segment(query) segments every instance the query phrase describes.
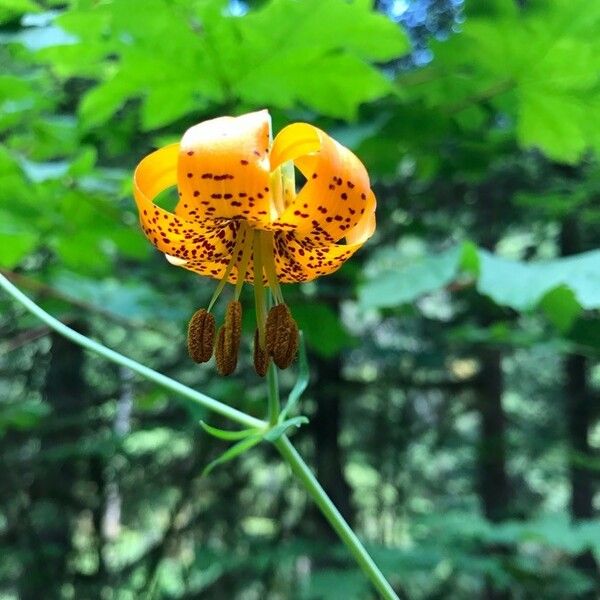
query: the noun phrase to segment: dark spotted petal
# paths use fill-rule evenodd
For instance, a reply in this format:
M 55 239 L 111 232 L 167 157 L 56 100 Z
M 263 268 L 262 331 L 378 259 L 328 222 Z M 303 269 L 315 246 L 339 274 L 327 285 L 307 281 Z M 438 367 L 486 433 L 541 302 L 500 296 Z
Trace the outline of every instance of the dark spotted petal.
M 175 211 L 178 215 L 201 222 L 207 218 L 241 218 L 255 224 L 268 223 L 271 219 L 271 201 L 269 151 L 271 132 L 271 121 L 268 111 L 263 110 L 236 117 L 221 117 L 203 122 L 187 130 L 181 141 L 177 170 L 177 181 L 180 199 Z
M 273 229 L 295 230 L 300 237 L 316 232 L 325 244 L 335 242 L 345 237 L 362 221 L 372 219 L 375 208 L 375 199 L 370 187 L 368 175 L 360 160 L 349 150 L 315 127 L 305 123 L 297 123 L 284 128 L 275 139 L 271 154 L 271 170 L 288 161 L 293 161 L 306 178 L 306 183 L 293 201 L 272 225 Z

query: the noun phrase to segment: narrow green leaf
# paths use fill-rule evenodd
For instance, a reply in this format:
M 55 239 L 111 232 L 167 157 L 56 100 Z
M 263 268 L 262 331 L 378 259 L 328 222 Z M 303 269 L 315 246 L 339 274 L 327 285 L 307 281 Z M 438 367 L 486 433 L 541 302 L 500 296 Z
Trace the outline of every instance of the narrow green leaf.
M 201 476 L 206 476 L 216 467 L 232 460 L 245 452 L 257 444 L 261 442 L 262 438 L 260 435 L 256 435 L 247 437 L 231 447 L 220 456 L 207 465 L 203 471 Z
M 278 440 L 281 436 L 285 434 L 287 430 L 293 427 L 299 428 L 301 426 L 309 422 L 308 418 L 304 416 L 297 416 L 282 422 L 275 426 L 271 429 L 263 436 L 265 440 L 270 442 L 274 442 Z
M 298 377 L 295 384 L 290 392 L 287 402 L 280 415 L 280 420 L 285 420 L 287 416 L 296 406 L 302 394 L 308 386 L 310 375 L 303 332 L 301 330 L 299 334 L 300 338 L 299 349 Z
M 232 430 L 225 430 L 208 425 L 205 421 L 200 421 L 201 427 L 209 434 L 216 438 L 227 441 L 235 441 L 244 439 L 249 436 L 258 433 L 257 428 L 250 428 L 236 431 Z

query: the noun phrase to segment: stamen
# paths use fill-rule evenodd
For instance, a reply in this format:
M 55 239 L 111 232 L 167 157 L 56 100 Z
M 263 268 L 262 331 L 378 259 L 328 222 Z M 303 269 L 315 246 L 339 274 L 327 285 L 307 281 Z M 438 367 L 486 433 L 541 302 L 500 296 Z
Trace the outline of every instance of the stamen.
M 213 353 L 215 334 L 215 321 L 214 316 L 204 309 L 200 309 L 193 314 L 188 326 L 188 349 L 190 357 L 197 363 L 203 363 L 209 361 Z
M 256 317 L 259 334 L 259 340 L 260 346 L 264 348 L 265 340 L 266 302 L 264 284 L 263 281 L 263 266 L 261 242 L 261 231 L 255 230 L 253 234 L 254 289 Z
M 241 318 L 242 312 L 241 303 L 237 301 L 231 301 L 227 307 L 225 321 L 219 330 L 215 352 L 216 363 L 217 369 L 221 375 L 229 375 L 235 370 L 237 363 L 241 337 Z
M 259 330 L 256 328 L 254 336 L 254 347 L 253 360 L 256 373 L 263 378 L 266 375 L 270 361 L 270 357 L 263 347 L 261 347 L 259 337 Z
M 279 368 L 284 369 L 288 367 L 293 361 L 297 352 L 299 340 L 299 336 L 298 327 L 290 312 L 288 307 L 284 304 L 279 304 L 271 308 L 267 317 L 265 329 L 265 350 L 272 357 L 274 362 Z
M 276 304 L 283 303 L 283 298 L 277 277 L 274 253 L 274 237 L 273 232 L 265 231 L 261 231 L 260 235 L 261 237 L 262 255 L 264 262 L 264 270 L 267 277 L 268 284 Z
M 237 233 L 236 240 L 230 259 L 223 276 L 213 294 L 207 310 L 210 312 L 228 280 L 234 265 L 237 261 L 242 245 L 246 237 L 248 237 L 247 232 L 248 228 L 245 222 L 241 222 Z M 238 269 L 238 282 L 236 282 L 236 289 L 240 278 Z M 245 268 L 243 272 L 245 274 Z

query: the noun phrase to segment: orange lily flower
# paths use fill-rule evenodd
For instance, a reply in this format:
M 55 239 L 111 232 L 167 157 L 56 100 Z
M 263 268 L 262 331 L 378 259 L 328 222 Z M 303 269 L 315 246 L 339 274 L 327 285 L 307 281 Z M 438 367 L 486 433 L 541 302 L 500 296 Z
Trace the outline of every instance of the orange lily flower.
M 279 283 L 306 282 L 337 270 L 372 234 L 375 228 L 375 200 L 365 168 L 355 155 L 316 127 L 305 123 L 287 125 L 272 141 L 270 114 L 266 109 L 236 117 L 221 117 L 203 122 L 187 130 L 180 142 L 161 148 L 145 157 L 137 166 L 134 176 L 134 191 L 142 228 L 147 238 L 175 265 L 221 281 L 209 307 L 209 311 L 226 282 L 236 284 L 235 297 L 237 302 L 244 281 L 254 284 L 257 316 L 259 351 L 265 349 L 266 308 L 265 287 L 269 288 L 275 305 L 284 304 Z M 178 188 L 179 200 L 173 214 L 153 202 L 161 192 L 175 184 Z M 296 193 L 294 165 L 307 180 Z

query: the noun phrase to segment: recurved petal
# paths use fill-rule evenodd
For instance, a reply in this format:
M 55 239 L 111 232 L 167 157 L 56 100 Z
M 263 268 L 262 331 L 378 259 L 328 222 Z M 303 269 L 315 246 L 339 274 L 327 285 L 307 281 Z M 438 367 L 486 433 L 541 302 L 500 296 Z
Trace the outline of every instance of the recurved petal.
M 346 244 L 334 243 L 330 235 L 317 226 L 309 235 L 301 237 L 298 231 L 275 231 L 274 238 L 276 270 L 281 282 L 286 283 L 311 281 L 318 277 L 332 273 L 341 267 L 371 236 L 375 229 L 375 198 L 372 193 L 368 196 L 364 214 L 349 232 L 346 233 Z
M 366 170 L 360 161 L 353 153 L 316 127 L 305 123 L 297 123 L 284 128 L 275 139 L 271 154 L 271 170 L 288 161 L 293 161 L 307 180 L 295 199 L 271 226 L 275 229 L 296 230 L 300 236 L 318 232 L 326 243 L 334 242 L 348 236 L 369 212 L 374 212 L 375 200 Z
M 197 274 L 220 280 L 225 276 L 227 266 L 229 261 L 224 261 L 218 262 L 202 260 L 190 260 L 180 266 Z M 232 267 L 227 279 L 228 283 L 235 284 L 238 280 L 239 275 L 238 268 L 239 259 Z M 254 284 L 254 270 L 253 263 L 251 260 L 244 276 L 244 281 L 251 284 Z M 265 275 L 263 278 L 263 285 L 268 285 L 268 281 Z M 290 279 L 284 281 L 294 281 Z
M 241 218 L 254 223 L 268 223 L 271 219 L 271 201 L 269 155 L 271 139 L 271 120 L 268 111 L 263 110 L 236 117 L 221 117 L 203 122 L 188 129 L 181 140 L 177 171 L 177 180 L 180 196 L 180 200 L 176 208 L 176 214 L 194 220 L 202 220 L 206 218 Z
M 232 251 L 240 224 L 236 221 L 216 222 L 210 220 L 202 224 L 172 213 L 155 204 L 153 200 L 158 194 L 175 183 L 178 145 L 174 144 L 160 149 L 145 157 L 138 165 L 134 174 L 134 194 L 143 231 L 155 247 L 170 257 L 170 262 L 187 268 L 187 262 L 192 260 L 196 263 L 227 263 Z M 211 265 L 211 270 L 217 269 Z
M 316 246 L 307 239 L 301 240 L 296 238 L 293 232 L 275 232 L 275 257 L 276 269 L 279 281 L 283 283 L 294 283 L 311 281 L 321 276 L 329 274 L 339 269 L 345 261 L 349 259 L 362 245 L 362 243 L 348 244 L 329 244 L 325 246 Z

